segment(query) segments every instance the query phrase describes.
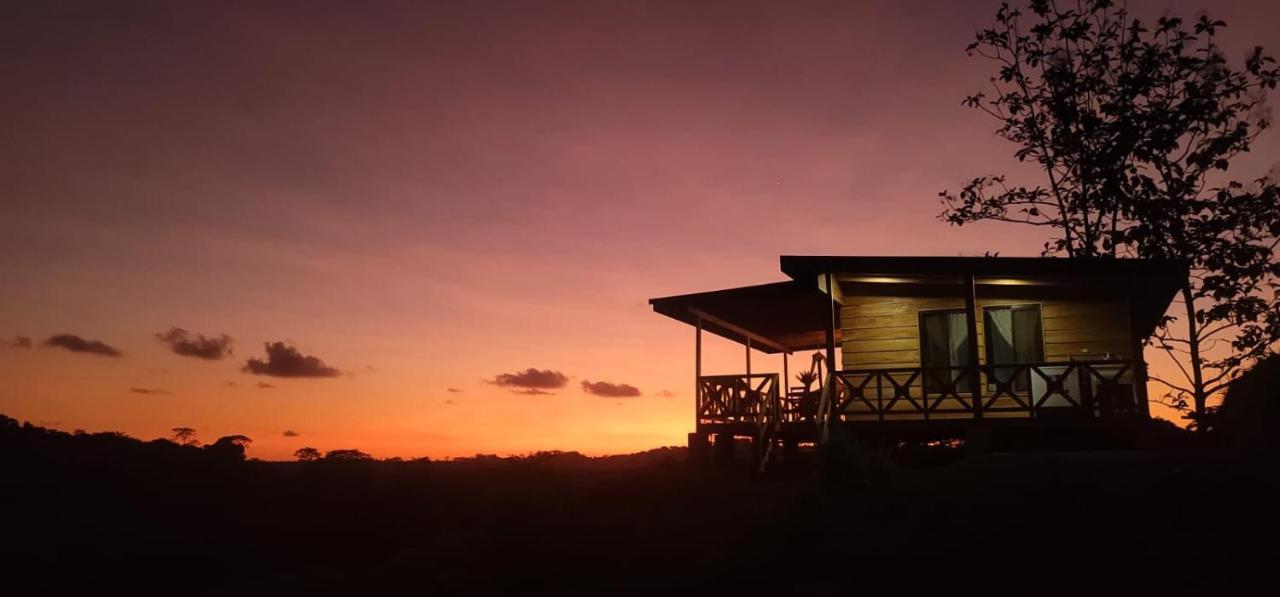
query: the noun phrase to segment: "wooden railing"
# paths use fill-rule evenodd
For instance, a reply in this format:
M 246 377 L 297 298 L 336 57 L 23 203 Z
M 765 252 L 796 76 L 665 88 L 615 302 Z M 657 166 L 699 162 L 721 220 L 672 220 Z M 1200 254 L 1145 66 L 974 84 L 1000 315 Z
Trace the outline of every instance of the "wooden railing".
M 755 425 L 763 425 L 779 420 L 779 376 L 775 373 L 767 374 L 702 376 L 698 381 L 697 410 L 699 423 L 747 423 Z
M 1135 414 L 1139 411 L 1133 387 L 1133 365 L 1132 361 L 1113 360 L 1081 362 L 1075 361 L 1009 365 L 982 365 L 978 367 L 924 367 L 852 370 L 836 372 L 830 415 L 846 421 L 1026 417 L 1065 415 L 1100 417 Z
M 816 422 L 820 432 L 835 420 L 848 422 L 998 418 L 1032 418 L 1062 416 L 1094 418 L 1135 415 L 1141 412 L 1135 398 L 1133 362 L 1125 360 L 1075 361 L 969 367 L 926 367 L 863 369 L 832 372 L 820 389 L 790 392 L 781 397 L 779 374 L 727 375 L 703 376 L 698 382 L 697 409 L 699 424 L 748 424 L 763 427 L 776 424 Z

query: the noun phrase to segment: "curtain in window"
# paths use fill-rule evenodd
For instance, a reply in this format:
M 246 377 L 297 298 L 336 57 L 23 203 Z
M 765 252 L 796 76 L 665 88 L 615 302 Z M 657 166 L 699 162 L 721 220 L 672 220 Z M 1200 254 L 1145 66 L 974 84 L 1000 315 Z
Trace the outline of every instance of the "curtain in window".
M 961 366 L 968 363 L 968 348 L 967 317 L 965 313 L 947 313 L 947 319 L 949 348 L 949 361 L 952 366 Z
M 925 366 L 944 366 L 949 365 L 949 337 L 947 320 L 944 314 L 930 313 L 921 315 L 923 336 L 922 341 L 922 361 Z
M 1013 311 L 1009 309 L 990 309 L 985 314 L 988 324 L 988 336 L 987 341 L 990 345 L 990 354 L 993 363 L 1018 363 L 1014 348 L 1015 338 L 1014 334 Z
M 1018 363 L 1015 347 L 1014 322 L 1012 309 L 988 309 L 984 314 L 986 321 L 986 340 L 989 363 L 993 365 Z M 996 380 L 1001 383 L 1008 383 L 1016 374 L 1016 368 L 992 366 L 991 373 Z M 1019 382 L 1018 386 L 1024 385 Z
M 964 312 L 935 312 L 921 314 L 921 353 L 923 367 L 930 368 L 960 367 L 967 364 L 969 350 L 966 317 Z M 952 381 L 966 374 L 960 370 L 929 371 L 924 374 L 926 390 L 937 391 L 949 385 Z M 963 383 L 957 388 L 961 391 L 968 391 L 967 383 Z
M 993 377 L 1001 383 L 1015 381 L 1015 389 L 1025 390 L 1029 387 L 1030 371 L 1017 376 L 1017 367 L 1000 367 L 996 365 L 1036 363 L 1042 361 L 1042 335 L 1040 314 L 1038 306 L 1012 308 L 990 308 L 985 311 L 987 356 Z
M 1040 309 L 1038 307 L 1028 308 L 1011 309 L 1011 317 L 1014 331 L 1013 338 L 1013 350 L 1018 363 L 1031 363 L 1043 361 L 1043 346 Z

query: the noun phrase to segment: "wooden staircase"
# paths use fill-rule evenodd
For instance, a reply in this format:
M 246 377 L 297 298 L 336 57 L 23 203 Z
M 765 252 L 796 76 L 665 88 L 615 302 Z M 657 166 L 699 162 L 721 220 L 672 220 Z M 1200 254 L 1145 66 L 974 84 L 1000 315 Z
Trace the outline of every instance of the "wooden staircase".
M 827 368 L 827 375 L 823 376 L 825 360 L 821 354 L 815 354 L 811 367 L 807 373 L 819 382 L 820 398 L 813 420 L 815 427 L 815 444 L 820 447 L 829 440 L 830 420 L 834 409 L 835 397 L 831 395 L 837 381 L 833 377 L 834 373 Z M 761 447 L 759 452 L 758 473 L 765 473 L 772 459 L 774 450 L 779 442 L 786 441 L 781 435 L 783 423 L 781 405 L 773 404 L 761 423 L 756 440 Z M 787 389 L 782 395 L 782 399 L 789 400 L 793 391 L 807 392 L 809 386 L 800 386 Z M 785 380 L 782 384 L 787 388 Z

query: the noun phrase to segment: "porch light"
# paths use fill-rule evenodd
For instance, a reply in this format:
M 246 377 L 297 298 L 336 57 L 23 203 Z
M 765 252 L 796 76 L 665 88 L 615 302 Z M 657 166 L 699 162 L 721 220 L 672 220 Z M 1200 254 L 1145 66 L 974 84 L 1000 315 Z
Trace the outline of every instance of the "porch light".
M 1026 279 L 1012 278 L 989 278 L 980 280 L 978 283 L 984 285 L 1015 286 L 1026 286 L 1041 285 L 1045 283 Z

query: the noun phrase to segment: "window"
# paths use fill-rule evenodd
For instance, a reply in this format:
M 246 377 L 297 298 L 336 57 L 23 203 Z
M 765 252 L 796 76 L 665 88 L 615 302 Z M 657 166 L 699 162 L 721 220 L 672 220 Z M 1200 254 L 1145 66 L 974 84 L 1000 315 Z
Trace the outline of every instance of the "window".
M 1028 389 L 1031 381 L 1030 372 L 1025 370 L 1020 376 L 1016 367 L 1002 367 L 998 365 L 1011 365 L 1043 362 L 1043 337 L 1040 305 L 1014 305 L 1010 306 L 988 307 L 984 308 L 986 361 L 992 365 L 991 373 L 995 379 L 1002 383 L 1014 381 L 1014 389 L 1022 391 Z
M 949 389 L 956 379 L 963 378 L 956 386 L 956 392 L 970 392 L 970 377 L 960 368 L 970 365 L 966 314 L 964 310 L 937 311 L 919 312 L 921 361 L 922 362 L 925 392 L 939 392 Z

